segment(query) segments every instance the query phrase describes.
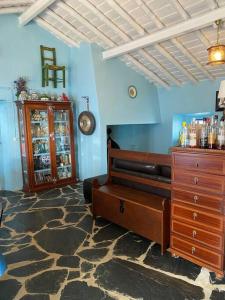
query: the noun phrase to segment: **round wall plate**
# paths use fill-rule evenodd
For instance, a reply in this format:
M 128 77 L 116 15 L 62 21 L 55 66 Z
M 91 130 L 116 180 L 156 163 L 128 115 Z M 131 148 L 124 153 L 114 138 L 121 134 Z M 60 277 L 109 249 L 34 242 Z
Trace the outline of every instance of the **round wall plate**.
M 94 115 L 90 112 L 88 111 L 85 111 L 81 112 L 78 118 L 78 125 L 81 132 L 85 135 L 90 135 L 94 132 L 96 124 Z
M 128 93 L 131 98 L 135 98 L 137 95 L 137 90 L 135 86 L 132 85 L 128 87 Z

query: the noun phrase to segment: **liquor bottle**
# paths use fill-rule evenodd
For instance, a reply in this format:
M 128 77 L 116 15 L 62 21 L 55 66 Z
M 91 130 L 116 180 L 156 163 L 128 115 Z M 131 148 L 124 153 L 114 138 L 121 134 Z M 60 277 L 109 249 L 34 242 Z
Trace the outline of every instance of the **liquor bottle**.
M 197 131 L 195 118 L 193 118 L 192 122 L 189 129 L 189 147 L 194 148 L 198 147 L 197 146 Z
M 180 132 L 179 141 L 181 147 L 186 147 L 188 146 L 187 141 L 188 143 L 188 131 L 187 124 L 186 122 L 182 122 L 182 128 Z
M 221 150 L 224 149 L 225 145 L 225 134 L 224 121 L 224 117 L 222 117 L 220 121 L 220 126 L 218 128 L 217 143 L 217 149 Z
M 208 148 L 210 149 L 214 149 L 216 146 L 216 125 L 215 127 L 216 122 L 214 121 L 214 117 L 212 117 L 210 123 L 208 130 Z
M 201 127 L 200 134 L 200 148 L 208 148 L 208 135 L 207 128 L 208 130 L 207 125 L 207 119 L 205 118 L 203 118 L 203 123 Z

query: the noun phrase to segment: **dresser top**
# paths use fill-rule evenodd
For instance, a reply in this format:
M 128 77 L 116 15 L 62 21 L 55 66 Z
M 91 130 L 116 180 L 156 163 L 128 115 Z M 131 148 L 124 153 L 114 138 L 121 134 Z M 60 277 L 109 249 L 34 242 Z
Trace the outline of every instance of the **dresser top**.
M 194 148 L 190 148 L 186 147 L 187 148 L 181 147 L 174 147 L 170 148 L 171 152 L 177 152 L 194 153 L 205 154 L 209 154 L 224 155 L 225 157 L 225 150 L 209 149 Z

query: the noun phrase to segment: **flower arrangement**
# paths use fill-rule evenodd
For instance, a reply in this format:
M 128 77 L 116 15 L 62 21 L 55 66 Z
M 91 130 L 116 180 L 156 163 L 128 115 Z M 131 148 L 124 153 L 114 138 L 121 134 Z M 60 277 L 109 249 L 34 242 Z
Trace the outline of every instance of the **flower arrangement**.
M 14 87 L 16 91 L 16 94 L 15 94 L 17 97 L 18 98 L 22 91 L 25 91 L 26 93 L 28 92 L 27 85 L 26 87 L 27 82 L 25 78 L 21 77 L 18 78 L 18 79 L 14 81 Z

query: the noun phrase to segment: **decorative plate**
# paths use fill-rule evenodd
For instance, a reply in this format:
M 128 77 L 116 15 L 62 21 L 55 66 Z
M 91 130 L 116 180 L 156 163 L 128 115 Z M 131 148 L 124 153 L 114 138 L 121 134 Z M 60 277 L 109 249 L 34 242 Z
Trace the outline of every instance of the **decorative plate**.
M 81 132 L 86 135 L 90 135 L 94 132 L 96 124 L 94 115 L 90 112 L 88 111 L 85 111 L 81 112 L 78 118 L 78 125 Z
M 135 86 L 132 85 L 128 87 L 128 93 L 131 98 L 135 98 L 137 95 L 137 90 Z

